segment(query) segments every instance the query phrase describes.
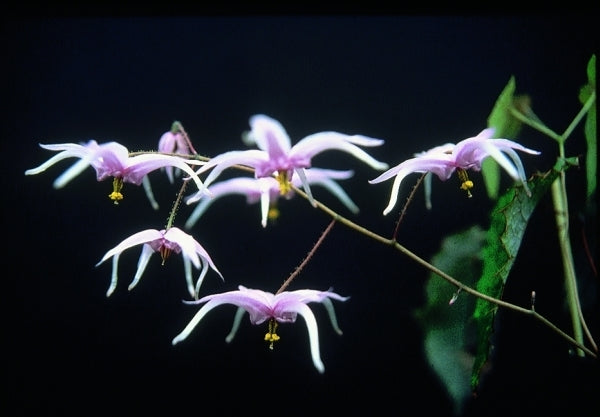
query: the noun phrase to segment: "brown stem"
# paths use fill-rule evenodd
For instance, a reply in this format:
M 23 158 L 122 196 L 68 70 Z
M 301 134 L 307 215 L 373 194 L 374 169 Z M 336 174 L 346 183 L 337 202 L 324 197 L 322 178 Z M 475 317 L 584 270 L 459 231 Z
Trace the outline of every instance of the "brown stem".
M 327 235 L 330 231 L 335 223 L 335 219 L 333 219 L 321 235 L 318 240 L 301 263 L 286 280 L 279 289 L 276 293 L 276 295 L 284 291 L 296 277 L 312 257 L 318 248 L 322 243 Z

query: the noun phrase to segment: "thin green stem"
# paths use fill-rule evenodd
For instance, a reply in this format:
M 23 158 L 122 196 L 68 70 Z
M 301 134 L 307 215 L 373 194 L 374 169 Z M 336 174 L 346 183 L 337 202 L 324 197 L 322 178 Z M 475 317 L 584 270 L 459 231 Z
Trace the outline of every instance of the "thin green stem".
M 166 230 L 168 230 L 173 225 L 176 214 L 181 202 L 183 198 L 183 195 L 187 186 L 188 182 L 188 180 L 183 180 L 180 189 L 171 209 L 167 222 L 166 226 Z
M 528 117 L 522 113 L 514 107 L 510 107 L 509 110 L 512 116 L 513 116 L 522 122 L 539 131 L 550 137 L 560 143 L 562 141 L 562 137 L 542 123 L 537 120 Z
M 596 96 L 596 92 L 593 90 L 590 96 L 584 105 L 567 128 L 563 134 L 562 137 L 565 142 L 576 127 L 586 115 L 593 104 L 594 104 Z
M 580 311 L 580 304 L 578 294 L 575 270 L 569 234 L 569 225 L 567 200 L 564 195 L 564 180 L 562 174 L 552 183 L 551 192 L 554 206 L 559 245 L 563 262 L 563 269 L 565 280 L 565 286 L 567 297 L 567 303 L 569 308 L 574 335 L 575 339 L 582 343 L 583 340 L 583 334 L 579 311 Z M 578 355 L 583 356 L 583 352 L 578 349 Z
M 568 199 L 565 172 L 561 172 L 559 176 L 552 185 L 551 190 L 552 198 L 555 211 L 555 219 L 560 249 L 563 262 L 563 268 L 567 300 L 575 339 L 579 344 L 583 344 L 584 331 L 592 345 L 597 349 L 596 345 L 586 324 L 581 308 L 577 286 L 577 282 L 569 231 L 569 216 Z M 524 123 L 547 135 L 558 143 L 559 157 L 565 158 L 565 142 L 585 116 L 595 101 L 596 95 L 594 91 L 566 129 L 563 134 L 559 135 L 550 129 L 536 117 L 530 117 L 514 107 L 510 109 L 512 115 Z M 585 353 L 578 348 L 577 354 L 582 357 Z

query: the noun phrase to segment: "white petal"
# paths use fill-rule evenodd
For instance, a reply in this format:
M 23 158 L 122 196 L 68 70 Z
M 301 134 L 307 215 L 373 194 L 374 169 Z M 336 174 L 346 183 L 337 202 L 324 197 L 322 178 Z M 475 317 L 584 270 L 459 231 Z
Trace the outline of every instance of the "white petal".
M 320 357 L 319 347 L 319 343 L 318 328 L 314 315 L 308 306 L 299 302 L 295 309 L 299 314 L 303 316 L 306 324 L 309 336 L 311 355 L 315 368 L 321 373 L 323 373 L 325 369 Z
M 192 319 L 184 329 L 184 330 L 177 335 L 172 341 L 172 346 L 186 339 L 196 326 L 208 312 L 219 305 L 227 303 L 227 301 L 217 300 L 211 300 L 202 306 Z
M 144 244 L 142 248 L 142 252 L 138 260 L 137 269 L 136 273 L 132 281 L 128 287 L 128 291 L 130 291 L 136 286 L 140 279 L 150 259 L 154 252 L 154 250 L 148 244 Z

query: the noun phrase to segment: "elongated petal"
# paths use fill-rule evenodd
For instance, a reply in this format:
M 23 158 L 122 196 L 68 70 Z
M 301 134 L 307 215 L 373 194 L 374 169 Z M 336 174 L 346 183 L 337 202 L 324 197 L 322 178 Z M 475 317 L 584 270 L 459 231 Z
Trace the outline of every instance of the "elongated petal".
M 183 260 L 184 266 L 184 270 L 188 292 L 193 299 L 197 299 L 197 293 L 194 288 L 194 285 L 192 275 L 192 264 L 190 260 L 186 257 L 184 255 Z
M 401 183 L 406 176 L 412 173 L 432 172 L 438 175 L 440 179 L 445 180 L 449 178 L 455 169 L 451 161 L 444 159 L 412 158 L 385 172 L 377 178 L 369 181 L 370 184 L 378 183 L 386 180 L 395 175 L 388 206 L 384 209 L 383 214 L 386 215 L 391 211 L 397 202 L 400 187 Z
M 323 291 L 308 289 L 300 289 L 302 290 L 286 291 L 276 295 L 274 301 L 279 308 L 287 303 L 302 302 L 300 303 L 321 302 L 327 298 L 332 298 L 341 301 L 346 301 L 350 297 L 345 297 L 331 291 Z M 284 309 L 287 307 L 281 307 Z
M 216 156 L 209 161 L 196 172 L 199 174 L 213 169 L 204 181 L 205 187 L 207 187 L 226 169 L 235 165 L 241 165 L 255 168 L 269 161 L 268 153 L 260 150 L 249 150 L 245 151 L 230 151 Z
M 142 251 L 138 260 L 137 268 L 136 273 L 132 281 L 128 287 L 128 291 L 131 291 L 138 283 L 146 268 L 149 261 L 151 257 L 154 253 L 154 250 L 147 244 L 142 245 Z
M 86 168 L 90 167 L 91 159 L 88 155 L 75 163 L 65 171 L 58 177 L 57 177 L 53 183 L 53 187 L 56 189 L 59 189 L 63 187 L 74 178 L 83 172 Z
M 343 333 L 338 324 L 333 304 L 329 298 L 324 298 L 322 302 L 329 316 L 332 326 L 334 330 L 338 335 L 342 335 Z
M 116 288 L 118 280 L 118 263 L 120 255 L 120 253 L 116 253 L 114 257 L 112 263 L 111 281 L 108 289 L 106 293 L 106 297 L 108 297 L 113 293 Z
M 259 290 L 249 289 L 239 285 L 239 290 L 205 296 L 196 301 L 188 302 L 190 304 L 199 304 L 213 300 L 219 300 L 221 303 L 232 304 L 245 309 L 250 314 L 250 320 L 252 324 L 259 324 L 271 317 L 271 308 L 274 296 L 272 293 L 266 292 Z
M 334 177 L 323 177 L 316 179 L 308 175 L 315 168 L 311 168 L 306 171 L 309 184 L 322 186 L 339 199 L 351 212 L 355 214 L 359 212 L 359 208 L 351 199 L 341 186 L 332 179 Z
M 380 183 L 396 175 L 399 175 L 403 177 L 411 173 L 433 172 L 442 180 L 446 180 L 451 176 L 455 169 L 454 164 L 450 157 L 433 157 L 425 156 L 408 159 L 396 166 L 389 169 L 374 179 L 367 181 L 371 184 Z
M 291 146 L 291 142 L 289 136 L 281 124 L 276 120 L 263 114 L 251 116 L 250 121 L 251 131 L 250 135 L 258 147 L 262 150 L 267 152 L 271 159 L 278 159 L 286 156 L 290 150 Z
M 189 230 L 193 228 L 200 218 L 206 211 L 213 202 L 213 199 L 209 198 L 204 198 L 206 199 L 201 199 L 192 212 L 184 224 L 184 229 Z
M 316 202 L 312 194 L 312 189 L 311 191 L 310 185 L 307 179 L 304 168 L 296 168 L 295 171 L 300 180 L 301 183 L 310 203 L 315 207 L 317 206 Z
M 172 340 L 172 344 L 174 345 L 186 339 L 193 330 L 206 314 L 214 308 L 223 304 L 232 304 L 247 311 L 251 316 L 251 322 L 254 324 L 260 324 L 269 318 L 269 310 L 268 305 L 265 301 L 265 294 L 269 294 L 271 297 L 267 295 L 267 299 L 272 298 L 273 294 L 244 289 L 241 285 L 240 290 L 206 296 L 196 301 L 186 302 L 186 304 L 201 304 L 206 302 L 194 316 L 181 333 Z M 253 314 L 254 320 L 252 319 Z
M 150 181 L 148 177 L 149 176 L 144 176 L 142 180 L 142 184 L 146 195 L 154 210 L 158 210 L 159 209 L 159 205 L 156 200 L 152 189 Z
M 249 177 L 238 177 L 212 184 L 209 188 L 212 197 L 209 199 L 204 199 L 204 201 L 212 201 L 223 196 L 233 194 L 238 194 L 245 195 L 250 201 L 258 201 L 261 192 L 264 187 L 258 179 Z M 203 197 L 198 191 L 185 200 L 188 205 L 192 204 L 202 199 Z M 267 177 L 274 187 L 278 187 L 277 181 L 273 178 Z
M 127 238 L 115 247 L 107 252 L 103 257 L 96 265 L 97 266 L 104 262 L 108 258 L 122 252 L 130 247 L 149 242 L 163 237 L 162 233 L 155 229 L 149 229 L 136 233 Z
M 81 160 L 75 163 L 55 180 L 53 185 L 56 189 L 61 188 L 90 165 L 92 159 L 98 149 L 97 143 L 92 140 L 86 146 L 72 143 L 58 144 L 39 144 L 42 148 L 55 151 L 62 151 L 39 166 L 25 171 L 25 175 L 34 175 L 43 172 L 61 160 L 69 158 L 81 158 Z
M 307 305 L 300 303 L 298 303 L 295 310 L 304 318 L 308 331 L 311 355 L 315 367 L 319 373 L 324 373 L 325 368 L 320 356 L 319 345 L 319 339 L 317 323 L 313 313 Z
M 512 160 L 515 166 L 516 170 L 516 177 L 511 175 L 514 180 L 520 180 L 528 196 L 531 196 L 531 193 L 529 189 L 527 184 L 527 180 L 522 162 L 518 155 L 512 148 L 507 148 L 503 150 Z M 499 164 L 504 167 L 505 166 L 498 161 Z
M 225 342 L 229 343 L 233 340 L 241 323 L 241 321 L 243 317 L 246 312 L 243 308 L 237 307 L 232 326 L 232 327 L 229 333 L 226 337 Z
M 180 342 L 186 339 L 193 330 L 206 314 L 219 305 L 225 304 L 228 302 L 220 299 L 215 299 L 209 301 L 201 307 L 199 311 L 195 315 L 185 328 L 172 340 L 172 345 L 175 345 Z
M 507 172 L 509 176 L 515 180 L 519 179 L 519 175 L 517 169 L 503 153 L 490 142 L 486 142 L 481 144 L 481 148 L 486 154 L 490 156 Z
M 186 199 L 187 205 L 192 204 L 197 201 L 199 202 L 186 221 L 184 227 L 188 230 L 192 228 L 215 200 L 226 195 L 236 194 L 245 195 L 248 203 L 252 203 L 259 200 L 265 188 L 274 187 L 277 191 L 279 186 L 277 182 L 274 178 L 268 177 L 258 179 L 247 177 L 240 177 L 223 181 L 210 185 L 206 190 L 211 193 L 211 198 L 204 198 L 201 191 L 196 192 Z
M 42 172 L 63 159 L 75 157 L 80 158 L 84 158 L 93 152 L 87 147 L 79 144 L 69 143 L 63 144 L 39 144 L 39 146 L 48 150 L 63 151 L 55 155 L 48 160 L 37 167 L 25 171 L 25 175 L 34 175 Z
M 388 168 L 388 164 L 383 162 L 378 161 L 353 143 L 357 143 L 363 146 L 379 146 L 385 142 L 380 139 L 374 139 L 359 135 L 351 136 L 335 132 L 322 132 L 307 136 L 295 144 L 289 152 L 289 157 L 296 159 L 309 160 L 316 155 L 322 152 L 335 149 L 343 151 L 348 153 L 377 170 L 384 170 Z
M 206 260 L 203 260 L 202 265 L 202 269 L 196 283 L 195 290 L 193 297 L 196 299 L 198 299 L 200 288 L 206 275 L 208 270 L 209 264 Z M 223 279 L 222 274 L 221 277 Z
M 268 213 L 270 208 L 270 192 L 266 191 L 261 194 L 261 224 L 263 228 L 266 228 L 267 224 L 268 217 Z
M 127 172 L 124 177 L 124 181 L 140 185 L 143 177 L 149 173 L 160 168 L 171 166 L 178 168 L 187 173 L 200 190 L 204 185 L 196 173 L 188 164 L 191 162 L 175 156 L 156 154 L 150 153 L 152 154 L 144 154 L 129 158 L 127 162 Z M 194 164 L 202 161 L 193 161 Z

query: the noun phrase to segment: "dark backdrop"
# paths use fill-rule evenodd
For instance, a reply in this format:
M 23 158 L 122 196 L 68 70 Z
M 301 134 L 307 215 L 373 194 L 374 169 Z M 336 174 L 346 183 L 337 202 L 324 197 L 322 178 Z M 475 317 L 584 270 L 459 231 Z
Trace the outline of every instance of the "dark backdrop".
M 536 114 L 561 133 L 580 108 L 576 92 L 586 81 L 585 66 L 598 45 L 592 16 L 297 17 L 113 18 L 19 18 L 2 21 L 4 122 L 2 126 L 4 254 L 5 345 L 3 405 L 14 415 L 149 415 L 189 413 L 205 415 L 347 413 L 378 415 L 451 415 L 453 406 L 422 351 L 423 335 L 411 313 L 422 304 L 426 270 L 388 248 L 338 224 L 290 289 L 331 287 L 352 299 L 335 305 L 344 336 L 332 332 L 322 305 L 311 305 L 318 319 L 325 373 L 321 375 L 312 367 L 304 321 L 280 329 L 281 340 L 271 352 L 262 339 L 266 328 L 251 326 L 246 318 L 233 344 L 224 343 L 235 308 L 226 305 L 210 313 L 188 340 L 173 348 L 170 343 L 197 310 L 180 302 L 186 296 L 181 259 L 173 256 L 162 268 L 155 256 L 135 291 L 127 292 L 140 249 L 130 249 L 121 257 L 119 286 L 111 298 L 104 297 L 110 278 L 111 262 L 94 267 L 104 252 L 137 230 L 163 227 L 175 191 L 158 172 L 151 175 L 162 210 L 151 210 L 140 187 L 126 186 L 126 199 L 117 208 L 106 199 L 111 182 L 97 183 L 91 168 L 59 191 L 51 183 L 72 161 L 61 163 L 41 175 L 25 177 L 22 173 L 53 156 L 37 143 L 117 140 L 131 149 L 153 149 L 174 119 L 182 122 L 199 152 L 208 156 L 243 147 L 240 136 L 252 114 L 265 113 L 281 121 L 294 142 L 311 133 L 330 129 L 386 139 L 385 145 L 370 152 L 392 166 L 429 147 L 475 135 L 484 127 L 493 104 L 512 74 L 516 79 L 518 92 L 531 94 Z M 473 415 L 536 414 L 546 409 L 571 415 L 588 415 L 598 383 L 598 362 L 570 357 L 568 345 L 548 329 L 514 313 L 502 312 L 491 375 L 464 413 Z M 205 294 L 235 289 L 239 284 L 274 291 L 301 261 L 330 220 L 299 198 L 284 202 L 279 222 L 262 230 L 257 205 L 248 206 L 240 196 L 215 203 L 193 232 L 225 276 L 224 284 L 210 271 L 201 292 Z M 563 304 L 561 269 L 549 198 L 537 208 L 505 293 L 506 300 L 527 307 L 531 289 L 541 292 L 539 309 L 566 329 L 570 325 Z M 444 184 L 434 178 L 434 210 L 426 212 L 420 192 L 401 226 L 400 241 L 426 260 L 438 250 L 443 237 L 477 223 L 486 228 L 489 207 L 480 176 L 475 175 L 475 198 L 467 200 L 453 179 Z M 392 181 L 373 186 L 366 182 L 377 174 L 345 154 L 331 152 L 315 158 L 315 165 L 356 170 L 355 178 L 343 183 L 362 211 L 355 221 L 389 237 L 400 210 L 383 217 Z M 540 158 L 523 157 L 528 174 L 553 165 L 557 146 L 531 129 L 519 137 L 525 145 L 544 151 Z M 579 212 L 582 208 L 583 174 L 572 173 L 574 248 L 581 255 Z M 585 307 L 597 337 L 596 278 Z M 585 151 L 580 129 L 567 146 L 571 156 Z M 348 216 L 339 203 L 316 189 L 316 196 Z M 416 177 L 408 178 L 400 203 Z M 182 223 L 189 208 L 183 207 L 177 219 Z M 584 261 L 580 274 L 592 275 Z

